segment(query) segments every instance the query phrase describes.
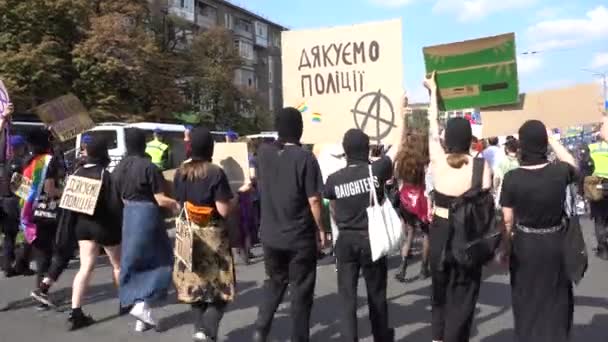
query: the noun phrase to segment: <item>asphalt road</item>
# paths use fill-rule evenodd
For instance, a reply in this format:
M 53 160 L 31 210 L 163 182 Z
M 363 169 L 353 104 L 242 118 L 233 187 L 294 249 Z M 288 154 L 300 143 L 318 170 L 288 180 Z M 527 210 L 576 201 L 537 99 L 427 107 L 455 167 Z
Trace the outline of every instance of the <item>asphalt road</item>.
M 35 278 L 22 278 L 0 279 L 0 303 L 10 302 L 8 310 L 0 313 L 0 342 L 31 341 L 57 342 L 182 341 L 190 341 L 192 332 L 189 306 L 177 304 L 171 299 L 158 311 L 161 333 L 151 332 L 140 334 L 134 332 L 134 322 L 131 317 L 116 317 L 118 304 L 111 280 L 110 269 L 105 259 L 101 259 L 83 309 L 99 321 L 94 325 L 78 332 L 67 332 L 65 324 L 71 291 L 71 285 L 77 262 L 62 277 L 53 292 L 54 298 L 64 304 L 59 308 L 66 311 L 37 312 L 28 296 Z M 576 301 L 573 341 L 608 341 L 608 262 L 601 261 L 592 256 L 590 269 L 582 283 L 575 289 Z M 405 285 L 398 283 L 392 279 L 399 259 L 393 258 L 391 262 L 392 269 L 389 275 L 389 305 L 391 323 L 397 330 L 397 341 L 431 341 L 429 304 L 430 280 L 418 281 Z M 493 269 L 488 269 L 483 283 L 471 341 L 482 342 L 513 342 L 513 326 L 508 275 Z M 257 315 L 257 304 L 263 300 L 260 288 L 264 278 L 263 262 L 260 258 L 254 265 L 237 267 L 238 296 L 223 319 L 221 327 L 221 341 L 250 341 L 253 323 Z M 317 288 L 311 327 L 312 341 L 339 341 L 338 322 L 340 306 L 336 285 L 336 274 L 332 265 L 323 265 L 318 268 Z M 288 341 L 291 324 L 289 316 L 289 303 L 280 306 L 273 326 L 272 341 Z M 361 341 L 372 341 L 366 304 L 364 284 L 360 281 L 359 300 L 359 326 Z M 585 220 L 584 227 L 589 249 L 595 246 L 592 237 L 592 224 Z M 412 276 L 418 273 L 419 266 L 418 262 L 410 268 Z

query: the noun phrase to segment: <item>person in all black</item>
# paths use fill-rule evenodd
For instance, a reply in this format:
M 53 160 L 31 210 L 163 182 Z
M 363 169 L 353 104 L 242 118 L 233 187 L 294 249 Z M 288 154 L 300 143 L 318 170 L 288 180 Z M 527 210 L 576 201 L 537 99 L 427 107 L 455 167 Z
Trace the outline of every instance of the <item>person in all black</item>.
M 390 157 L 384 156 L 370 164 L 370 139 L 362 130 L 352 129 L 344 135 L 343 146 L 347 161 L 347 166 L 328 177 L 325 187 L 324 197 L 330 200 L 335 221 L 338 227 L 339 235 L 335 248 L 337 263 L 338 290 L 342 301 L 342 341 L 354 342 L 359 341 L 357 325 L 357 287 L 360 269 L 366 282 L 370 321 L 375 342 L 389 342 L 394 340 L 394 331 L 388 327 L 387 284 L 387 258 L 383 257 L 375 262 L 372 261 L 368 227 L 368 219 L 366 210 L 370 205 L 370 191 L 376 191 L 380 202 L 384 200 L 384 188 L 387 181 L 391 179 L 393 166 Z M 370 168 L 373 175 L 373 185 L 370 177 Z
M 284 108 L 277 116 L 276 123 L 279 139 L 276 143 L 263 145 L 258 150 L 258 181 L 261 197 L 261 239 L 264 252 L 267 277 L 261 302 L 253 340 L 257 342 L 266 341 L 271 328 L 272 321 L 289 283 L 291 296 L 292 342 L 309 342 L 311 308 L 312 308 L 316 278 L 317 252 L 326 243 L 322 223 L 322 201 L 323 181 L 318 163 L 312 152 L 303 149 L 299 144 L 303 131 L 302 114 L 296 108 Z
M 30 276 L 35 273 L 29 268 L 29 264 L 31 255 L 31 245 L 24 243 L 20 252 L 16 254 L 16 241 L 19 230 L 20 213 L 19 204 L 19 198 L 10 192 L 5 196 L 0 199 L 2 212 L 0 220 L 1 228 L 4 233 L 3 256 L 4 258 L 2 267 L 7 278 L 19 275 L 24 275 Z M 12 153 L 9 164 L 10 175 L 21 172 L 24 160 L 26 158 L 27 146 L 25 139 L 20 135 L 10 136 L 10 144 L 12 149 Z
M 101 181 L 101 188 L 93 215 L 74 212 L 74 231 L 79 244 L 80 260 L 80 268 L 73 281 L 72 304 L 72 310 L 68 321 L 72 331 L 89 325 L 94 322 L 92 318 L 84 314 L 82 310 L 82 300 L 90 281 L 100 250 L 100 245 L 105 250 L 113 269 L 113 278 L 115 285 L 118 285 L 120 270 L 121 216 L 122 203 L 113 190 L 110 174 L 105 170 L 110 162 L 106 141 L 100 138 L 88 140 L 86 148 L 88 161 L 74 172 L 74 176 L 82 177 Z
M 568 342 L 572 325 L 574 303 L 573 298 L 572 285 L 563 262 L 564 228 L 563 222 L 568 185 L 577 181 L 578 169 L 575 159 L 560 143 L 549 136 L 543 122 L 532 120 L 525 123 L 519 130 L 520 146 L 520 167 L 505 174 L 500 198 L 506 230 L 506 248 L 501 255 L 510 258 L 512 296 L 516 341 L 521 342 Z M 548 145 L 555 152 L 558 162 L 550 163 L 547 158 Z
M 453 118 L 447 121 L 445 132 L 445 149 L 441 144 L 438 125 L 438 94 L 434 72 L 431 78 L 426 80 L 425 85 L 430 91 L 429 122 L 429 154 L 431 162 L 430 167 L 433 179 L 434 203 L 432 223 L 429 229 L 430 255 L 430 263 L 432 282 L 431 304 L 432 308 L 432 336 L 434 342 L 467 342 L 470 338 L 470 334 L 481 284 L 482 266 L 468 268 L 446 258 L 452 228 L 450 224 L 449 214 L 452 203 L 472 187 L 475 159 L 471 154 L 472 129 L 469 121 L 463 118 Z M 491 169 L 485 161 L 483 170 L 482 189 L 491 188 Z
M 191 304 L 195 316 L 193 341 L 217 341 L 219 325 L 228 304 L 233 301 L 235 294 L 235 273 L 228 232 L 225 226 L 225 219 L 231 210 L 233 195 L 225 172 L 218 166 L 211 162 L 214 149 L 214 141 L 211 132 L 205 128 L 195 128 L 191 133 L 192 158 L 181 165 L 174 177 L 174 193 L 177 200 L 184 208 L 193 234 L 192 269 L 188 269 L 178 257 L 175 263 L 173 276 L 179 302 Z

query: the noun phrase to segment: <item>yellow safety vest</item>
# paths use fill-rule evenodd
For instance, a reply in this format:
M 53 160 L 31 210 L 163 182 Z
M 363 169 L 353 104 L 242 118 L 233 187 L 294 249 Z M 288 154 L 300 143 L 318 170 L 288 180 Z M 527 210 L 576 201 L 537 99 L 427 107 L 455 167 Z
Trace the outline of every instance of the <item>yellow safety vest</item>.
M 158 140 L 153 140 L 148 143 L 146 147 L 146 153 L 151 157 L 151 161 L 160 168 L 163 169 L 166 167 L 163 164 L 163 156 L 169 147 L 169 146 L 165 144 Z
M 608 178 L 608 144 L 604 142 L 590 144 L 589 147 L 590 155 L 594 163 L 594 171 L 593 175 L 603 178 Z

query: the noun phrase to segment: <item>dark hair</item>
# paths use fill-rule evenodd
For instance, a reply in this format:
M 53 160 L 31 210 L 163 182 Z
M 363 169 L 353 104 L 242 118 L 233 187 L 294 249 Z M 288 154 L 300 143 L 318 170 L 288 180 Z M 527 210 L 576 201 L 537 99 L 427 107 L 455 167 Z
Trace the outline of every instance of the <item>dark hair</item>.
M 519 144 L 518 140 L 514 139 L 508 140 L 505 144 L 505 151 L 508 153 L 517 153 L 519 149 Z
M 425 181 L 425 167 L 429 164 L 428 143 L 428 138 L 422 134 L 408 134 L 403 141 L 395 159 L 395 169 L 397 177 L 406 183 L 414 185 L 423 185 Z
M 377 144 L 371 146 L 371 153 L 370 151 L 371 157 L 377 158 L 375 157 L 381 157 L 383 153 L 384 149 L 383 145 L 379 145 Z
M 193 160 L 182 164 L 178 170 L 179 174 L 187 181 L 192 182 L 199 180 L 205 179 L 207 177 L 209 165 L 211 165 L 211 163 L 207 161 L 201 160 Z
M 490 137 L 492 138 L 488 138 L 488 141 L 489 145 L 496 146 L 499 144 L 499 139 L 496 137 Z

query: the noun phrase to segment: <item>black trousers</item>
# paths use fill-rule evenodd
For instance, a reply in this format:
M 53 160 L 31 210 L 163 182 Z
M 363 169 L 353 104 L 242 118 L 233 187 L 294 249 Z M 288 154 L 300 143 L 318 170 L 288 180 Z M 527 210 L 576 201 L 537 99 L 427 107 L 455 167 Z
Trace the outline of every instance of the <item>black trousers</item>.
M 292 342 L 309 342 L 310 319 L 313 301 L 316 278 L 317 254 L 317 246 L 312 245 L 292 250 L 279 249 L 263 246 L 267 279 L 264 285 L 264 291 L 255 328 L 265 333 L 270 331 L 275 312 L 282 301 L 286 289 L 290 284 L 292 331 Z
M 214 340 L 217 340 L 218 333 L 220 322 L 224 314 L 227 303 L 223 302 L 207 303 L 202 302 L 200 303 L 192 304 L 192 307 L 194 315 L 194 323 L 195 331 L 201 331 Z
M 360 269 L 362 273 L 366 283 L 370 322 L 375 342 L 392 342 L 394 338 L 388 326 L 387 284 L 387 261 L 384 257 L 372 263 L 370 243 L 367 232 L 341 230 L 335 248 L 337 263 L 338 292 L 341 299 L 342 323 L 342 341 L 354 342 L 359 341 L 357 322 L 357 289 Z
M 596 217 L 594 220 L 595 233 L 598 245 L 598 249 L 608 249 L 608 217 Z
M 11 269 L 16 258 L 16 239 L 19 232 L 19 222 L 20 218 L 19 205 L 19 199 L 16 197 L 0 197 L 0 218 L 1 232 L 4 233 L 3 250 L 3 260 L 2 269 L 6 271 Z M 23 258 L 29 260 L 29 248 L 25 248 Z M 17 265 L 20 267 L 24 265 Z
M 466 269 L 452 263 L 445 263 L 443 255 L 444 249 L 448 240 L 449 231 L 448 220 L 435 216 L 429 231 L 430 245 L 430 260 L 432 279 L 432 293 L 431 297 L 432 311 L 432 330 L 433 340 L 448 342 L 468 342 L 480 288 L 482 271 L 480 267 L 474 270 Z

